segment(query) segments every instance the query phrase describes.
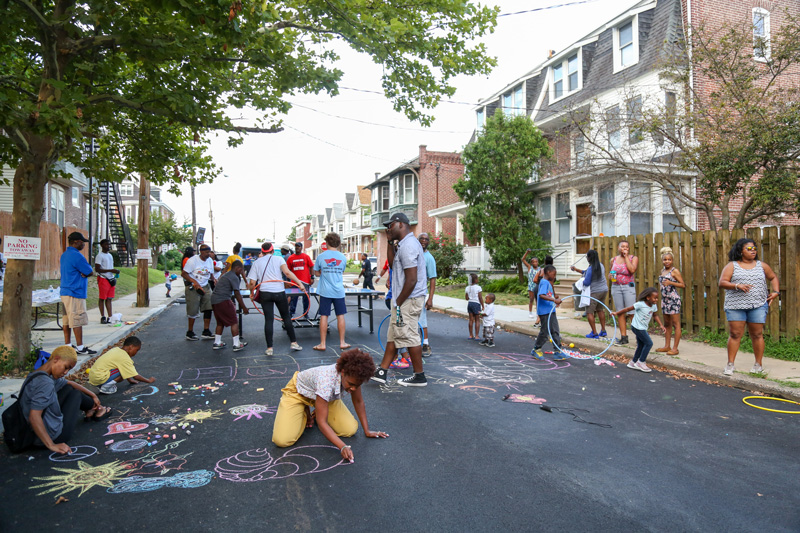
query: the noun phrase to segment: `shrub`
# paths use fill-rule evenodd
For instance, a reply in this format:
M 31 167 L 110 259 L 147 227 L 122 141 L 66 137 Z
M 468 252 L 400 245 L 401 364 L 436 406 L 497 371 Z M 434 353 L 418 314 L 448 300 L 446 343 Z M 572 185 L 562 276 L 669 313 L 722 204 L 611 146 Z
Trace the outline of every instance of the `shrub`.
M 431 238 L 428 249 L 431 253 L 436 261 L 437 273 L 438 277 L 437 284 L 440 284 L 439 280 L 446 278 L 451 278 L 455 275 L 457 270 L 464 261 L 464 244 L 458 244 L 451 236 L 440 234 Z

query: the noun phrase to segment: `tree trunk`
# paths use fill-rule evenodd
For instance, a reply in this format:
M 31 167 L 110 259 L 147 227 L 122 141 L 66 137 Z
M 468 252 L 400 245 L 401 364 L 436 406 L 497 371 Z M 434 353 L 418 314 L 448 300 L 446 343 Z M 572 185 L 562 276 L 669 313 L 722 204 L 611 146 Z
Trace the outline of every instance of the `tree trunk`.
M 521 283 L 525 283 L 525 277 L 521 260 L 517 261 L 517 268 L 518 278 Z
M 39 237 L 39 225 L 42 217 L 44 189 L 47 182 L 51 167 L 56 159 L 56 152 L 51 138 L 34 137 L 28 139 L 30 151 L 24 155 L 15 173 L 13 192 L 14 205 L 10 235 L 32 237 Z M 7 264 L 4 289 L 4 297 L 0 314 L 0 344 L 15 353 L 19 367 L 30 350 L 32 291 L 35 266 L 32 261 L 11 259 Z
M 150 184 L 144 174 L 140 175 L 139 194 L 140 194 L 139 203 L 138 249 L 149 250 L 150 201 Z M 137 307 L 149 307 L 149 263 L 147 259 L 137 260 Z

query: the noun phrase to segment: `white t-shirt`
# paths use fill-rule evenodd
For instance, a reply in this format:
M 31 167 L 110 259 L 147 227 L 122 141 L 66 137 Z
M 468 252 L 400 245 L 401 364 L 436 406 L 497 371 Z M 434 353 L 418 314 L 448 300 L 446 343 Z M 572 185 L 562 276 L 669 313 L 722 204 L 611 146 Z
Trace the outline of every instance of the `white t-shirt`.
M 281 255 L 267 255 L 256 260 L 252 265 L 247 278 L 249 280 L 260 282 L 260 291 L 277 293 L 284 292 L 285 288 L 282 278 L 281 266 L 286 264 Z M 266 280 L 274 280 L 269 282 Z
M 215 270 L 214 270 L 213 274 L 212 274 L 215 281 L 215 282 L 219 279 L 222 274 L 222 269 L 224 269 L 225 263 L 220 261 L 214 261 Z M 220 271 L 216 271 L 216 268 L 220 268 Z
M 188 259 L 184 266 L 183 271 L 187 272 L 191 278 L 197 281 L 200 287 L 206 287 L 212 274 L 214 267 L 213 261 L 209 256 L 204 262 L 199 255 L 195 255 Z
M 113 257 L 110 253 L 99 252 L 95 259 L 95 264 L 99 264 L 101 268 L 106 270 L 110 270 L 114 268 Z M 97 274 L 107 279 L 111 279 L 116 275 L 111 272 L 104 272 L 106 273 Z
M 495 326 L 495 307 L 494 302 L 490 304 L 485 304 L 482 313 L 487 315 L 483 317 L 482 321 L 483 326 Z
M 466 287 L 465 292 L 468 297 L 468 301 L 472 303 L 476 303 L 480 304 L 478 296 L 482 291 L 482 288 L 477 284 L 473 284 L 475 285 L 470 285 Z

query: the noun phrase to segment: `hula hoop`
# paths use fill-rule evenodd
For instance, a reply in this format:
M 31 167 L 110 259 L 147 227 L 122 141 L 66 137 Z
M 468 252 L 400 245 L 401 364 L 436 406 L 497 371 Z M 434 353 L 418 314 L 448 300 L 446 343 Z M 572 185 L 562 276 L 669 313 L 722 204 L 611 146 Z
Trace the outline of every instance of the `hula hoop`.
M 795 401 L 786 399 L 773 397 L 755 396 L 746 396 L 742 401 L 747 405 L 754 408 L 766 411 L 778 413 L 791 414 L 800 414 L 800 411 L 791 411 L 772 409 L 755 405 L 747 401 L 748 399 L 752 399 L 769 400 L 778 401 L 800 405 L 800 402 Z
M 385 351 L 385 347 L 381 339 L 382 337 L 381 332 L 381 328 L 386 320 L 392 315 L 388 315 L 380 322 L 378 330 L 378 338 L 381 349 Z M 418 321 L 418 326 L 420 331 L 421 345 L 425 344 L 424 343 L 424 331 L 422 327 Z
M 258 284 L 271 282 L 282 283 L 288 283 L 302 290 L 304 294 L 307 298 L 310 298 L 308 292 L 306 291 L 304 286 L 300 286 L 296 283 L 290 280 L 263 280 Z M 292 317 L 292 321 L 298 320 L 303 317 L 309 312 L 310 308 L 310 299 L 309 304 L 303 314 L 296 317 Z M 264 314 L 260 307 L 251 299 L 254 304 L 254 308 L 263 316 Z M 283 322 L 282 318 L 274 315 L 274 320 Z M 251 294 L 252 297 L 252 291 Z
M 593 297 L 589 296 L 590 299 L 596 301 L 608 311 L 614 322 L 614 333 L 607 347 L 601 352 L 595 356 L 591 356 L 594 359 L 600 358 L 603 354 L 607 352 L 614 343 L 614 339 L 616 339 L 617 327 L 617 323 L 615 315 L 611 311 L 603 302 Z M 550 328 L 550 316 L 555 312 L 555 308 L 548 314 L 547 325 L 547 329 L 549 340 L 560 353 L 568 357 L 573 357 L 568 353 L 563 351 L 561 346 L 557 346 L 553 343 Z M 562 301 L 570 298 L 583 297 L 581 294 L 573 294 L 563 297 Z

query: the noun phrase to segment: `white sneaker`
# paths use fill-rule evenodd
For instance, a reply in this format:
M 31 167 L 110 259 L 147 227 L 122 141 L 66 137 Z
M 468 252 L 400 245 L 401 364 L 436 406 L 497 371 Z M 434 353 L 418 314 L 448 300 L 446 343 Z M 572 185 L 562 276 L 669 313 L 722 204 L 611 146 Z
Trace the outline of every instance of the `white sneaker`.
M 535 318 L 536 315 L 532 314 L 534 313 L 529 313 L 529 318 Z
M 265 350 L 265 355 L 272 356 L 273 354 L 273 348 L 270 347 Z
M 652 371 L 646 364 L 645 362 L 641 361 L 640 361 L 636 364 L 638 370 L 648 373 Z
M 116 382 L 112 381 L 103 385 L 99 388 L 99 392 L 103 394 L 113 394 L 117 392 L 117 387 Z
M 757 364 L 754 364 L 750 371 L 750 373 L 759 373 L 763 372 L 763 367 L 759 364 L 755 363 Z
M 631 359 L 626 366 L 631 369 L 635 369 L 637 370 L 639 369 L 636 362 L 635 364 L 632 359 Z
M 296 351 L 301 351 L 302 349 L 302 347 L 296 342 L 292 343 L 291 342 L 290 349 Z
M 733 375 L 735 368 L 733 363 L 727 363 L 727 364 L 723 372 L 723 374 L 729 376 Z

